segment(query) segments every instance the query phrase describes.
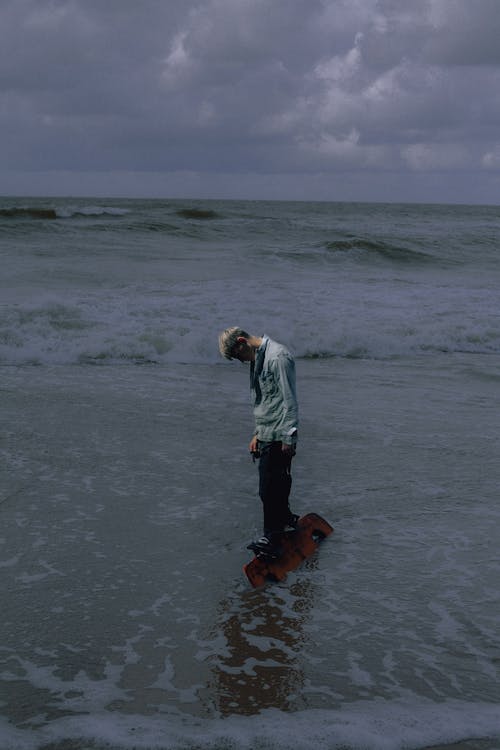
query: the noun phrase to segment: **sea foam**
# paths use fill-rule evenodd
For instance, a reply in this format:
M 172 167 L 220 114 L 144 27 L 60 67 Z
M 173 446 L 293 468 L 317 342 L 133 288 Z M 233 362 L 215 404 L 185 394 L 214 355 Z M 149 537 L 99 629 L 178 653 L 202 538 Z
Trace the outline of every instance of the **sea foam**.
M 0 741 L 2 750 L 37 750 L 66 741 L 70 747 L 115 750 L 221 750 L 288 750 L 292 748 L 300 750 L 410 750 L 473 739 L 490 739 L 487 748 L 496 748 L 500 740 L 500 718 L 497 705 L 449 701 L 438 704 L 408 700 L 399 702 L 370 702 L 348 705 L 339 711 L 308 710 L 295 713 L 286 713 L 273 709 L 264 710 L 258 715 L 245 717 L 237 716 L 213 720 L 197 720 L 175 714 L 153 717 L 122 715 L 107 712 L 59 719 L 33 729 L 20 729 L 4 722 L 0 723 Z

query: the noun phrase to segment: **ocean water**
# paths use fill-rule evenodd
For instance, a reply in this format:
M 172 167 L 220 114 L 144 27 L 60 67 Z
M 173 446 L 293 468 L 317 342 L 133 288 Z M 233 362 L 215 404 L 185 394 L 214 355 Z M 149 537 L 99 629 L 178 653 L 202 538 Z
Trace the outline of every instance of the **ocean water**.
M 254 202 L 4 198 L 0 200 L 1 295 L 0 300 L 0 750 L 204 749 L 391 750 L 444 746 L 472 750 L 500 749 L 500 437 L 500 209 L 496 207 Z M 314 557 L 281 583 L 251 590 L 241 570 L 249 555 L 245 545 L 262 530 L 256 470 L 246 451 L 253 428 L 246 367 L 218 357 L 217 334 L 233 323 L 284 342 L 296 355 L 301 424 L 299 449 L 293 467 L 292 507 L 295 512 L 317 511 L 336 528 Z

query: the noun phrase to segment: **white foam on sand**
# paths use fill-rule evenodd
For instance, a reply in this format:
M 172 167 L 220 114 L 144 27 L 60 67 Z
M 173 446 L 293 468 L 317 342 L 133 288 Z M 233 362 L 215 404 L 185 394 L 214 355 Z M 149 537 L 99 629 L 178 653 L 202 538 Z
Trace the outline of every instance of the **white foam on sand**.
M 333 750 L 337 748 L 345 750 L 395 750 L 426 747 L 472 739 L 488 739 L 500 742 L 500 711 L 497 705 L 451 701 L 438 704 L 427 702 L 376 702 L 356 703 L 336 711 L 310 710 L 293 713 L 284 713 L 274 709 L 267 710 L 255 716 L 208 720 L 196 720 L 178 715 L 151 717 L 103 713 L 60 719 L 34 729 L 21 729 L 0 721 L 0 747 L 4 750 L 37 750 L 52 743 L 71 740 L 74 748 L 96 748 L 176 750 L 182 748 L 257 750 L 261 749 Z

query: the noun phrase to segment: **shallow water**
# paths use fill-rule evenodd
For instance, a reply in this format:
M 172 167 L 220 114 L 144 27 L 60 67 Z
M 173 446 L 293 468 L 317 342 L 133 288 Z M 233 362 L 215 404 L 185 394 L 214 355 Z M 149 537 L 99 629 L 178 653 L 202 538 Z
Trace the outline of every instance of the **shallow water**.
M 313 559 L 279 585 L 251 591 L 242 573 L 248 539 L 261 528 L 255 468 L 246 454 L 250 421 L 245 371 L 238 365 L 95 368 L 3 368 L 4 460 L 9 471 L 0 507 L 2 527 L 0 571 L 3 579 L 2 667 L 4 713 L 12 728 L 4 728 L 4 746 L 31 748 L 64 736 L 91 738 L 98 746 L 113 739 L 119 747 L 192 747 L 227 741 L 230 747 L 284 746 L 293 739 L 299 746 L 316 747 L 420 747 L 461 738 L 500 735 L 498 707 L 498 492 L 497 357 L 442 356 L 440 364 L 427 357 L 401 362 L 302 359 L 298 364 L 303 424 L 294 473 L 294 510 L 321 512 L 336 528 Z M 429 398 L 421 403 L 422 382 Z

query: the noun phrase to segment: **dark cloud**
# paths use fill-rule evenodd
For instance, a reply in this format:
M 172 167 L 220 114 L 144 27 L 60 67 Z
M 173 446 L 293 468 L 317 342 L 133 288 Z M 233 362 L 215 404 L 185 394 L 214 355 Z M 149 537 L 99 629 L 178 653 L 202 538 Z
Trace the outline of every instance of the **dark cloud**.
M 329 175 L 347 174 L 367 199 L 365 187 L 384 181 L 389 170 L 401 185 L 448 174 L 449 195 L 440 199 L 455 200 L 459 176 L 466 171 L 469 184 L 482 180 L 489 186 L 500 165 L 500 61 L 498 0 L 303 0 L 105 0 L 4 0 L 0 5 L 0 157 L 3 168 L 0 189 L 4 194 L 32 182 L 57 192 L 57 183 L 66 189 L 72 173 L 76 187 L 82 174 L 95 174 L 96 192 L 103 183 L 98 176 L 106 173 L 109 187 L 122 181 L 123 191 L 134 195 L 134 174 L 141 174 L 141 186 L 151 174 L 151 193 L 179 183 L 178 174 L 191 175 L 186 185 L 216 183 L 220 194 L 225 177 L 228 195 L 235 189 L 232 174 L 256 198 L 273 183 L 273 198 L 281 183 L 284 198 L 290 186 L 288 174 L 305 175 L 304 186 L 316 173 L 318 190 L 325 191 Z M 327 193 L 311 197 L 333 197 Z

